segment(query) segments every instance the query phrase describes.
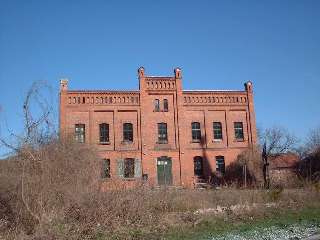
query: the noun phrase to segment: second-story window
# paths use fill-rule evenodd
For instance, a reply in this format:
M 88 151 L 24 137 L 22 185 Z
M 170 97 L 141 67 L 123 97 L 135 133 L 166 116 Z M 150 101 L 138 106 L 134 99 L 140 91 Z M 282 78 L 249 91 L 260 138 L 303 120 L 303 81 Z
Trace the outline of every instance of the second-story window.
M 221 122 L 213 122 L 213 134 L 214 140 L 222 140 L 223 137 L 222 132 L 222 126 Z
M 167 112 L 168 110 L 168 101 L 169 100 L 165 99 L 163 101 L 163 111 Z
M 133 140 L 133 127 L 132 123 L 124 123 L 123 126 L 123 141 L 128 142 L 132 142 Z
M 200 123 L 198 122 L 192 122 L 191 126 L 192 130 L 192 141 L 195 142 L 200 142 L 201 140 L 201 134 Z
M 108 143 L 109 141 L 109 124 L 103 123 L 99 125 L 100 135 L 100 143 Z
M 234 122 L 234 123 L 235 139 L 241 141 L 245 140 L 244 139 L 243 127 L 243 123 L 241 122 Z
M 166 143 L 168 142 L 167 129 L 167 124 L 165 123 L 158 123 L 158 143 Z
M 155 112 L 159 112 L 160 110 L 160 103 L 159 99 L 155 99 L 154 102 L 154 110 Z
M 75 124 L 75 141 L 79 143 L 84 143 L 85 141 L 85 124 Z

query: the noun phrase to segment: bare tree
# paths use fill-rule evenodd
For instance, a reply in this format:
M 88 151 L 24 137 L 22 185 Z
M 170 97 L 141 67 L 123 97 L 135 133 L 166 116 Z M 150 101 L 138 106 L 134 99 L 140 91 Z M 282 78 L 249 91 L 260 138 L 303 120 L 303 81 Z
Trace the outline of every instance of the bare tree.
M 261 131 L 260 138 L 261 145 L 263 148 L 262 150 L 263 168 L 264 184 L 266 188 L 270 188 L 269 165 L 269 160 L 271 156 L 277 157 L 281 154 L 294 150 L 297 143 L 297 138 L 292 134 L 285 128 L 277 126 L 275 126 Z
M 48 207 L 72 197 L 79 196 L 75 193 L 85 193 L 90 190 L 97 189 L 98 183 L 99 162 L 95 150 L 91 146 L 75 144 L 72 137 L 60 141 L 57 137 L 57 133 L 53 118 L 53 109 L 50 103 L 50 96 L 51 88 L 43 82 L 34 82 L 27 93 L 22 108 L 24 125 L 23 132 L 19 134 L 9 130 L 11 140 L 0 137 L 0 143 L 13 151 L 15 161 L 10 161 L 10 168 L 16 170 L 12 172 L 1 172 L 0 176 L 7 180 L 11 179 L 19 190 L 22 204 L 29 213 L 40 225 L 47 217 Z

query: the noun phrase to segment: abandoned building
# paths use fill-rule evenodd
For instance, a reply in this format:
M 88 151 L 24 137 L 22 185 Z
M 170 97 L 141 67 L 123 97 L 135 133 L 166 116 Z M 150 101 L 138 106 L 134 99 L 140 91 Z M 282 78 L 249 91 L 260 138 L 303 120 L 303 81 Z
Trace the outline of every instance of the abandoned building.
M 193 187 L 196 181 L 207 180 L 214 174 L 223 175 L 227 166 L 237 158 L 238 154 L 255 143 L 257 139 L 253 98 L 253 87 L 250 81 L 246 82 L 244 90 L 182 90 L 182 71 L 178 68 L 174 69 L 174 76 L 147 76 L 143 67 L 138 68 L 139 90 L 135 91 L 106 91 L 68 90 L 68 80 L 60 80 L 60 135 L 74 135 L 76 142 L 94 144 L 99 151 L 102 161 L 102 177 L 107 182 L 111 179 L 117 179 L 127 183 L 142 180 L 151 185 L 169 185 Z

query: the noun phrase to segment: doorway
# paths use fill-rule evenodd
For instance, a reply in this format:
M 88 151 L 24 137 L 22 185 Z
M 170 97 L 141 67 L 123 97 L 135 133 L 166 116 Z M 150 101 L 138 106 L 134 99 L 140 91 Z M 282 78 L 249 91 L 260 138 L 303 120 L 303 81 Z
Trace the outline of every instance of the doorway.
M 158 185 L 172 185 L 172 162 L 171 158 L 164 156 L 157 158 L 157 171 L 158 181 Z

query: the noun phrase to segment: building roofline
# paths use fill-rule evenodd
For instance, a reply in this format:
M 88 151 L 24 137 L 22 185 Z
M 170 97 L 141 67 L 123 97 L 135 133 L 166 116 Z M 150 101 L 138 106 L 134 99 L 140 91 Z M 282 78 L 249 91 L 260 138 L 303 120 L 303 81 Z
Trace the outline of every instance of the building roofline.
M 66 92 L 71 93 L 138 93 L 141 91 L 137 90 L 69 90 Z

